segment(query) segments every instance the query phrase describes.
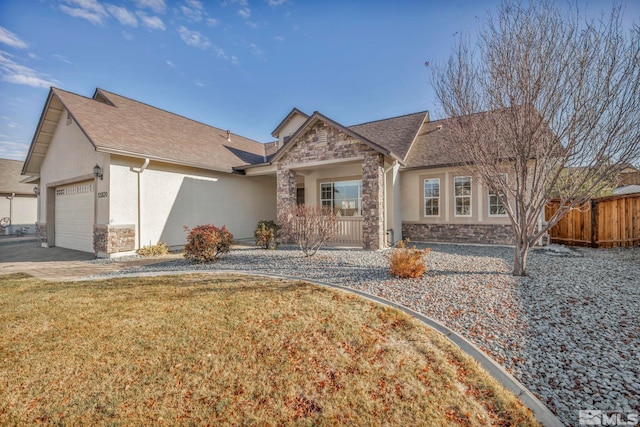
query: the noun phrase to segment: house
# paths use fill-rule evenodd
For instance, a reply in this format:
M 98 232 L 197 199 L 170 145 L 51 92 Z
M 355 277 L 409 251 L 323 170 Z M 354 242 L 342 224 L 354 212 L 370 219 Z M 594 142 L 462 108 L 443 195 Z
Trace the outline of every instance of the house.
M 444 140 L 443 121 L 430 121 L 427 111 L 350 126 L 343 125 L 318 112 L 308 115 L 295 108 L 273 129 L 274 142 L 264 144 L 97 88 L 91 99 L 52 87 L 49 93 L 22 172 L 40 185 L 38 230 L 45 245 L 66 247 L 110 257 L 126 254 L 146 245 L 164 241 L 172 247 L 182 247 L 186 234 L 184 228 L 206 223 L 227 226 L 237 239 L 251 239 L 258 219 L 276 219 L 278 211 L 297 203 L 332 207 L 339 217 L 340 231 L 333 243 L 378 249 L 407 236 L 413 240 L 511 243 L 510 225 L 499 198 L 473 177 L 455 165 Z
M 23 162 L 18 160 L 0 159 L 0 234 L 10 235 L 13 234 L 34 234 L 36 229 L 37 211 L 37 198 L 36 194 L 38 187 L 30 183 L 21 182 L 25 177 L 21 176 Z

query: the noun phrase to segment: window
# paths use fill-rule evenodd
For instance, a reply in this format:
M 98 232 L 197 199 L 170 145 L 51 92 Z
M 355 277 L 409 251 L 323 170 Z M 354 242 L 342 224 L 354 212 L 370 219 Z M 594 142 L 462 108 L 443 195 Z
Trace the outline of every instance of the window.
M 433 178 L 429 179 L 424 179 L 424 216 L 439 216 L 439 200 L 440 178 Z
M 455 216 L 471 216 L 471 196 L 472 190 L 471 181 L 471 177 L 467 176 L 465 177 L 454 177 L 454 194 Z
M 499 192 L 492 190 L 489 186 L 488 193 L 489 191 L 488 198 L 488 212 L 489 216 L 506 216 L 506 210 L 504 205 L 499 195 L 503 194 L 501 191 Z M 507 177 L 505 173 L 502 178 L 506 183 Z
M 362 183 L 361 179 L 360 180 L 346 181 L 324 183 L 321 184 L 321 205 L 324 207 L 331 207 L 338 216 L 361 216 Z

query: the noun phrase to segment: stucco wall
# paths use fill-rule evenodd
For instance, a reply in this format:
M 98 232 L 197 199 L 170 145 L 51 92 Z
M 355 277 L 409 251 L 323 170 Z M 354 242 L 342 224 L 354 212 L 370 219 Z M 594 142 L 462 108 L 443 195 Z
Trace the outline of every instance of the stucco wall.
M 280 130 L 278 134 L 279 139 L 278 141 L 280 147 L 284 142 L 285 137 L 289 137 L 298 130 L 307 119 L 303 116 L 296 114 L 286 123 L 284 125 Z
M 136 228 L 136 249 L 139 241 L 142 246 L 164 242 L 173 247 L 184 246 L 186 235 L 184 226 L 191 228 L 203 224 L 226 225 L 236 239 L 251 239 L 257 221 L 261 219 L 275 219 L 276 191 L 275 177 L 269 176 L 250 177 L 177 166 L 151 161 L 146 170 L 140 174 L 140 197 L 141 225 Z M 143 160 L 114 156 L 112 164 L 110 203 L 110 224 L 138 224 L 138 174 L 130 170 L 132 166 L 138 168 L 142 165 Z
M 404 222 L 417 222 L 431 224 L 451 223 L 458 224 L 509 224 L 509 219 L 506 217 L 488 216 L 488 189 L 477 179 L 472 176 L 472 196 L 471 205 L 472 214 L 468 217 L 459 217 L 454 215 L 454 200 L 453 185 L 455 176 L 469 176 L 466 171 L 448 168 L 427 169 L 406 171 L 400 172 L 402 182 L 400 212 Z M 424 178 L 440 178 L 440 217 L 425 217 L 423 203 L 423 182 Z
M 66 110 L 61 116 L 40 169 L 40 191 L 38 215 L 38 222 L 47 225 L 48 245 L 54 244 L 55 235 L 53 228 L 53 213 L 54 199 L 49 204 L 49 198 L 55 198 L 53 188 L 58 185 L 91 179 L 93 172 L 93 168 L 97 163 L 104 169 L 104 179 L 97 181 L 96 192 L 108 191 L 108 180 L 109 170 L 108 166 L 110 159 L 109 154 L 96 152 L 93 146 L 73 120 L 68 124 Z M 103 201 L 99 201 L 97 222 L 105 222 L 108 218 L 108 207 Z
M 36 232 L 35 224 L 37 220 L 37 198 L 34 196 L 24 196 L 18 195 L 14 196 L 13 200 L 8 200 L 6 195 L 0 195 L 0 218 L 10 217 L 12 221 L 11 226 L 4 230 L 5 234 L 13 234 L 23 227 L 28 227 L 27 233 L 32 234 Z

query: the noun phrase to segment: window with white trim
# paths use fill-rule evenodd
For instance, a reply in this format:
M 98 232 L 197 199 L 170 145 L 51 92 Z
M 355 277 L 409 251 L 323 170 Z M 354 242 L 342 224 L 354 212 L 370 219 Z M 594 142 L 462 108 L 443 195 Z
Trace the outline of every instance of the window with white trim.
M 503 217 L 507 215 L 506 209 L 504 205 L 500 196 L 504 194 L 503 192 L 498 189 L 494 190 L 489 186 L 488 189 L 488 215 L 492 217 Z M 507 176 L 505 173 L 502 178 L 506 184 Z
M 440 215 L 439 211 L 440 191 L 440 178 L 430 178 L 428 179 L 424 179 L 424 185 L 423 189 L 424 193 L 424 216 L 429 217 L 434 217 Z
M 454 212 L 456 217 L 469 217 L 472 213 L 471 207 L 472 191 L 472 180 L 470 176 L 456 176 L 454 179 L 454 205 L 455 207 Z
M 321 205 L 324 207 L 330 207 L 339 216 L 361 216 L 362 194 L 362 180 L 352 180 L 350 181 L 345 181 L 322 183 L 320 187 Z

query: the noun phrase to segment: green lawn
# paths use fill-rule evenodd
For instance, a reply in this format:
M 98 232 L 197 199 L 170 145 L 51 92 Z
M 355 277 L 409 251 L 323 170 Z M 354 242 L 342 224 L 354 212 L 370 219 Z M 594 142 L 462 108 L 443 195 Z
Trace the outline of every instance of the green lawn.
M 25 275 L 0 276 L 0 425 L 46 424 L 77 425 L 284 425 L 538 425 L 530 411 L 446 339 L 398 310 L 385 308 L 349 294 L 303 283 L 244 276 L 192 275 L 55 283 L 41 281 Z

